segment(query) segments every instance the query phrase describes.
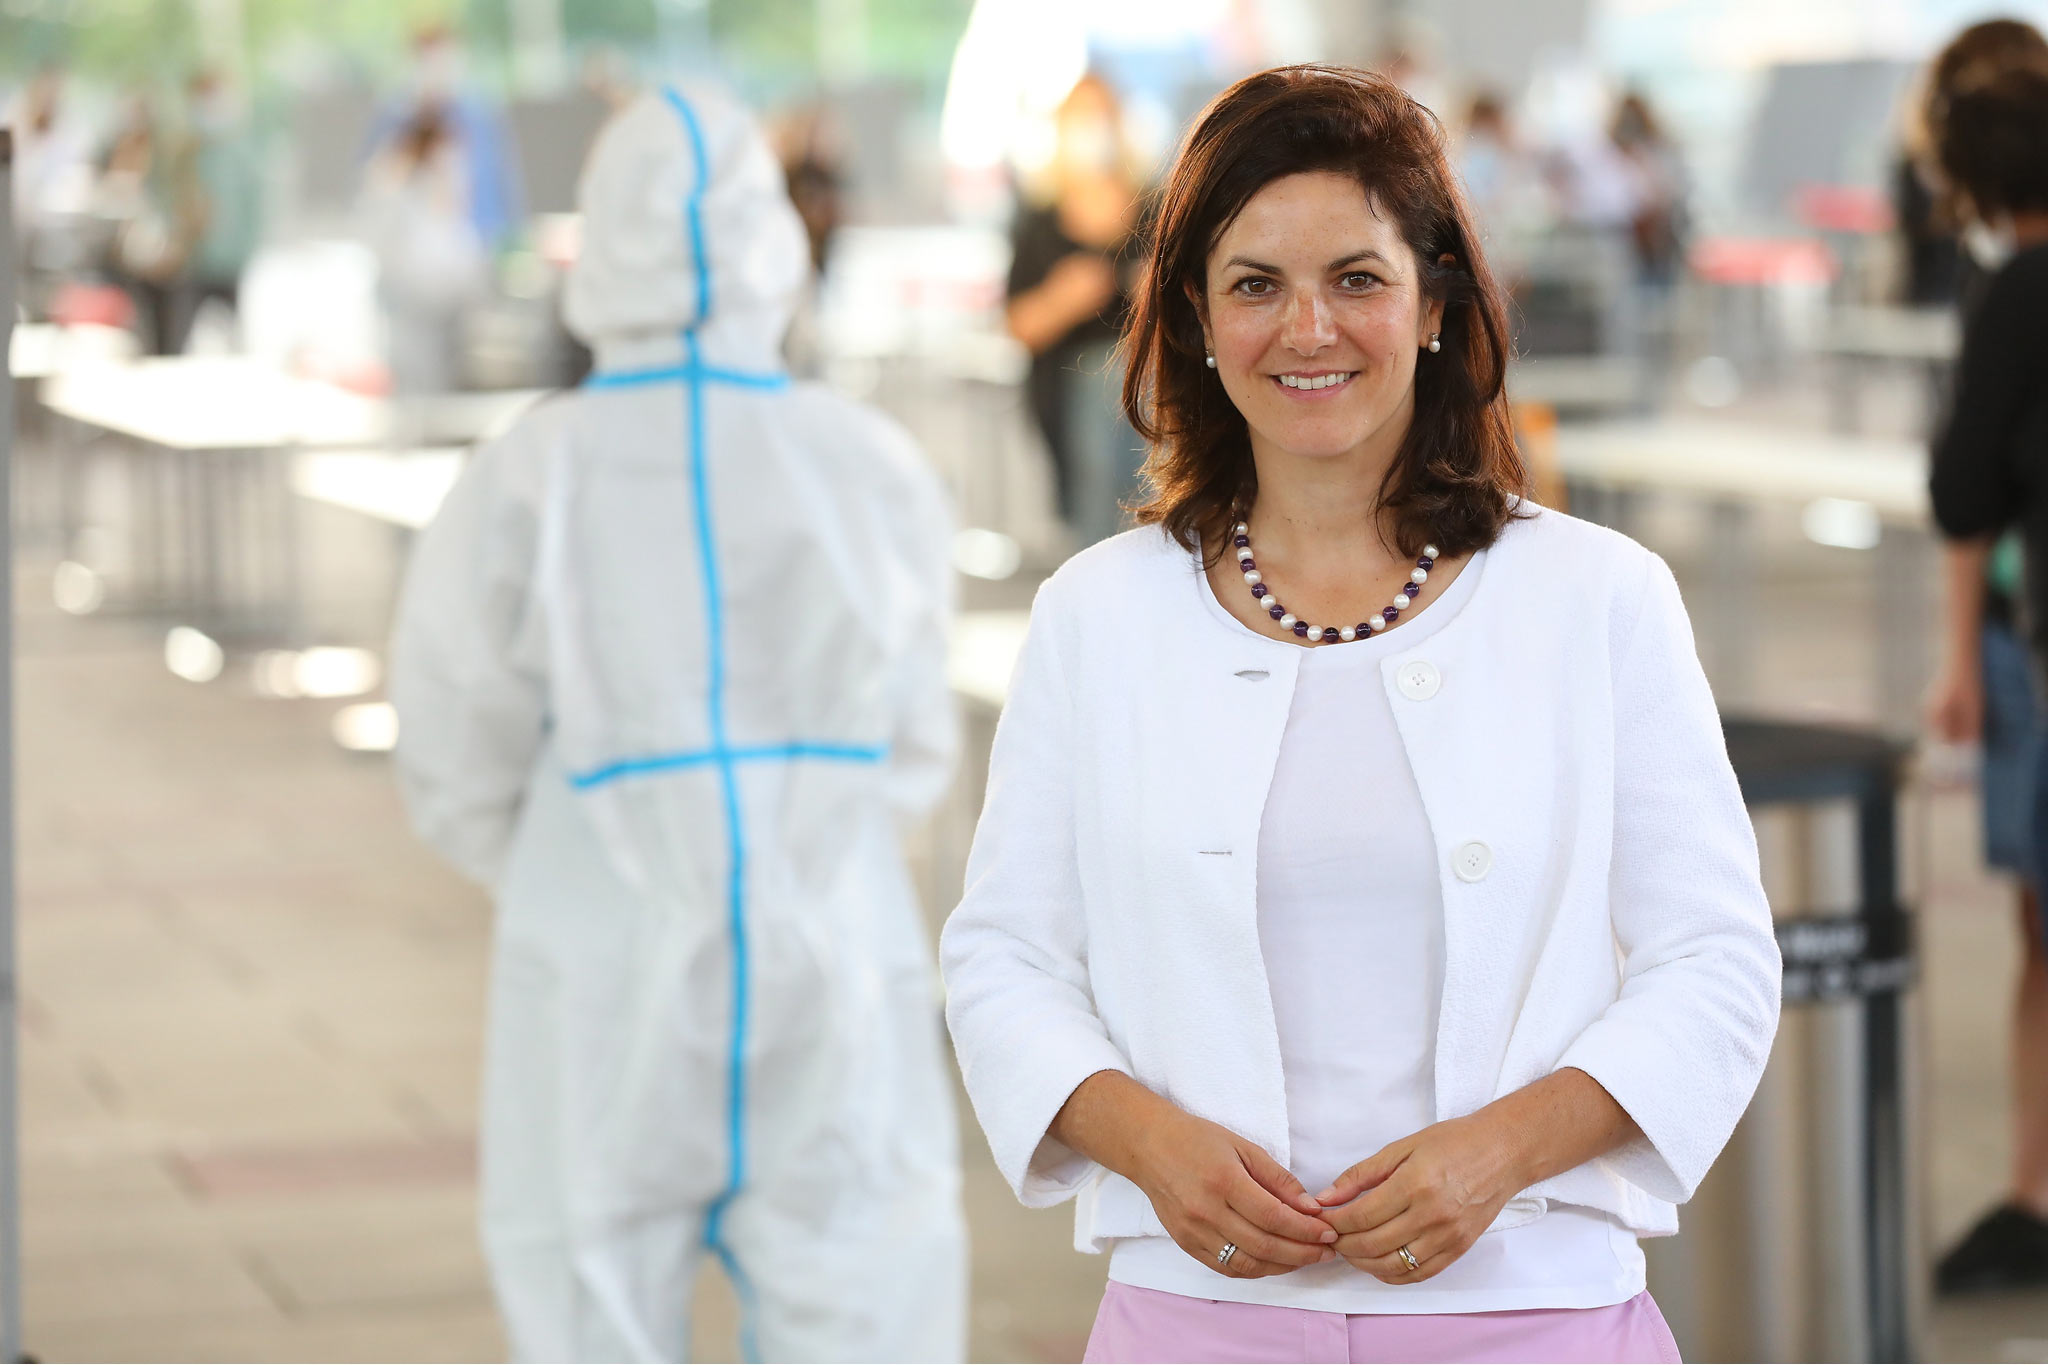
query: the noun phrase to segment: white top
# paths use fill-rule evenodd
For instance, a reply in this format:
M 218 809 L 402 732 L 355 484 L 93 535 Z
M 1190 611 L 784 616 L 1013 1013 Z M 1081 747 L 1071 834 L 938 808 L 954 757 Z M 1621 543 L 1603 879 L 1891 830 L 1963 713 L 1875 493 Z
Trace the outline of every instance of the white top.
M 1473 566 L 1465 608 L 1431 633 L 1392 630 L 1376 672 L 1421 801 L 1442 909 L 1444 956 L 1435 1044 L 1433 1118 L 1456 1118 L 1566 1066 L 1586 1071 L 1632 1115 L 1645 1137 L 1519 1193 L 1494 1228 L 1535 1222 L 1553 1205 L 1600 1209 L 1640 1236 L 1667 1233 L 1749 1102 L 1775 1035 L 1781 971 L 1752 832 L 1675 582 L 1661 560 L 1613 531 L 1529 507 Z M 1219 612 L 1192 557 L 1154 527 L 1111 538 L 1073 557 L 1042 587 L 990 758 L 988 790 L 960 901 L 941 938 L 951 1028 L 968 1090 L 1000 1171 L 1029 1206 L 1077 1199 L 1077 1246 L 1165 1233 L 1142 1190 L 1048 1137 L 1048 1127 L 1075 1087 L 1097 1070 L 1118 1070 L 1294 1165 L 1279 1024 L 1261 954 L 1258 899 L 1261 826 L 1303 663 L 1313 651 L 1256 634 Z
M 1259 832 L 1258 931 L 1280 1044 L 1294 1173 L 1311 1192 L 1324 1187 L 1357 1161 L 1435 1122 L 1435 1039 L 1444 960 L 1443 906 L 1421 797 L 1379 678 L 1379 663 L 1396 646 L 1415 648 L 1461 611 L 1483 573 L 1483 552 L 1434 602 L 1426 600 L 1395 632 L 1340 646 L 1309 649 L 1303 658 Z M 1599 1213 L 1561 1207 L 1531 1225 L 1499 1232 L 1439 1277 L 1418 1286 L 1389 1286 L 1340 1261 L 1262 1280 L 1222 1280 L 1166 1238 L 1124 1239 L 1114 1248 L 1109 1278 L 1167 1292 L 1344 1313 L 1479 1312 L 1542 1307 L 1591 1307 L 1623 1302 L 1643 1289 L 1643 1263 L 1633 1236 Z

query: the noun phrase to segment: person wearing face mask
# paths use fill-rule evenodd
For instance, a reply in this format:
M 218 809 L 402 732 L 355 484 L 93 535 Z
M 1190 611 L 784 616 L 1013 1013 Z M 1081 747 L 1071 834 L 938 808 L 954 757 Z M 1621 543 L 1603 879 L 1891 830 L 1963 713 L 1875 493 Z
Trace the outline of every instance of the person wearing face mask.
M 1506 309 L 1432 116 L 1385 78 L 1346 68 L 1291 66 L 1241 80 L 1198 117 L 1166 182 L 1127 329 L 1126 413 L 1151 444 L 1138 527 L 1078 553 L 1042 586 L 996 737 L 963 896 L 941 937 L 950 1024 L 969 1095 L 999 1168 L 1027 1206 L 1076 1200 L 1077 1245 L 1109 1256 L 1106 1289 L 1085 1358 L 1092 1361 L 1676 1360 L 1674 1342 L 1646 1288 L 1640 1238 L 1667 1234 L 1749 1102 L 1774 1038 L 1782 974 L 1751 828 L 1671 570 L 1626 537 L 1530 503 L 1503 385 L 1510 345 Z
M 1130 285 L 1126 250 L 1137 222 L 1139 187 L 1130 172 L 1117 98 L 1105 80 L 1091 74 L 1078 82 L 1057 111 L 1057 148 L 1048 203 L 1025 206 L 1014 223 L 1005 325 L 1032 355 L 1027 385 L 1031 409 L 1051 455 L 1058 512 L 1082 545 L 1113 534 L 1121 522 L 1123 503 L 1135 489 L 1142 445 L 1117 408 L 1114 397 L 1117 368 L 1113 353 Z
M 2048 833 L 2048 749 L 2040 733 L 2035 681 L 2048 654 L 2048 499 L 2041 474 L 2048 455 L 2048 56 L 2036 32 L 1971 62 L 1951 61 L 1963 38 L 1937 63 L 1928 123 L 1939 177 L 1966 219 L 1965 239 L 1986 275 L 1972 291 L 1950 407 L 1933 444 L 1930 484 L 1935 517 L 1947 538 L 1946 648 L 1928 708 L 1933 733 L 1952 742 L 1982 741 L 1986 860 L 2022 875 L 2019 913 L 2023 951 L 2013 1023 L 2014 1146 L 2009 1193 L 1946 1253 L 1937 1267 L 1937 1286 L 1946 1293 L 2048 1285 L 2048 957 L 2039 892 Z M 1998 573 L 2016 529 L 2024 567 Z

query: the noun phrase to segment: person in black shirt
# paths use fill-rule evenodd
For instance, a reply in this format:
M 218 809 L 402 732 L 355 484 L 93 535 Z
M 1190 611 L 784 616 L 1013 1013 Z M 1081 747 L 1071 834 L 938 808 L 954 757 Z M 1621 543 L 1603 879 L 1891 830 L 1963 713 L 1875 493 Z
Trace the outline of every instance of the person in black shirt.
M 1027 385 L 1031 407 L 1052 458 L 1059 514 L 1084 545 L 1116 531 L 1123 501 L 1134 490 L 1142 446 L 1123 418 L 1115 397 L 1120 386 L 1114 352 L 1121 332 L 1132 263 L 1126 251 L 1136 227 L 1139 187 L 1130 171 L 1117 97 L 1100 77 L 1086 76 L 1067 97 L 1057 113 L 1058 141 L 1050 203 L 1024 206 L 1013 227 L 1006 324 L 1033 355 Z
M 1933 445 L 1930 487 L 1935 518 L 1950 541 L 1948 604 L 1955 636 L 1982 612 L 1985 560 L 1998 533 L 2017 525 L 2024 543 L 2026 617 L 2037 670 L 2048 655 L 2048 367 L 2048 72 L 2036 33 L 2017 58 L 1955 73 L 1953 89 L 1936 89 L 1930 122 L 1941 178 L 1978 235 L 1996 240 L 2003 260 L 1968 310 L 1951 409 Z M 2039 905 L 2042 853 L 2048 846 L 2048 749 L 2036 735 L 2028 780 L 2014 798 L 2026 804 L 2033 894 L 2024 904 L 2026 952 L 2015 1013 L 2013 1062 L 2015 1134 L 2012 1192 L 1940 1260 L 1936 1280 L 1943 1293 L 2048 1285 L 2048 957 Z M 1952 641 L 1932 709 L 1936 729 L 1952 740 L 1982 731 L 1988 758 L 1994 741 L 1985 722 L 1991 690 L 1956 666 L 1965 646 Z

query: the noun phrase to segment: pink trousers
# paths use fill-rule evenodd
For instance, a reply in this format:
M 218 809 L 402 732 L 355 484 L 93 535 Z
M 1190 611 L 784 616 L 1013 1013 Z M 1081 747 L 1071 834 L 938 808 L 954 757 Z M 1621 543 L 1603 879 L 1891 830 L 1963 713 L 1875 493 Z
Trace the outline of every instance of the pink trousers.
M 1613 1307 L 1431 1315 L 1353 1315 L 1194 1298 L 1111 1282 L 1105 1292 L 1084 1356 L 1084 1362 L 1434 1362 L 1655 1362 L 1676 1365 L 1682 1358 L 1659 1310 L 1647 1291 Z

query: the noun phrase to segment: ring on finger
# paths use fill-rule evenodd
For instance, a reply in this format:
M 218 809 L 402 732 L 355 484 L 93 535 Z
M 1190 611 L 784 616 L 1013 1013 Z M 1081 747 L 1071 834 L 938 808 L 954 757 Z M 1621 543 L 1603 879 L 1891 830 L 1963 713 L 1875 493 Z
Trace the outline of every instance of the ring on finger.
M 1409 1245 L 1404 1244 L 1398 1248 L 1396 1253 L 1410 1273 L 1418 1271 L 1420 1263 L 1411 1250 Z
M 1226 1242 L 1216 1256 L 1216 1261 L 1219 1267 L 1226 1267 L 1238 1249 L 1234 1242 Z

